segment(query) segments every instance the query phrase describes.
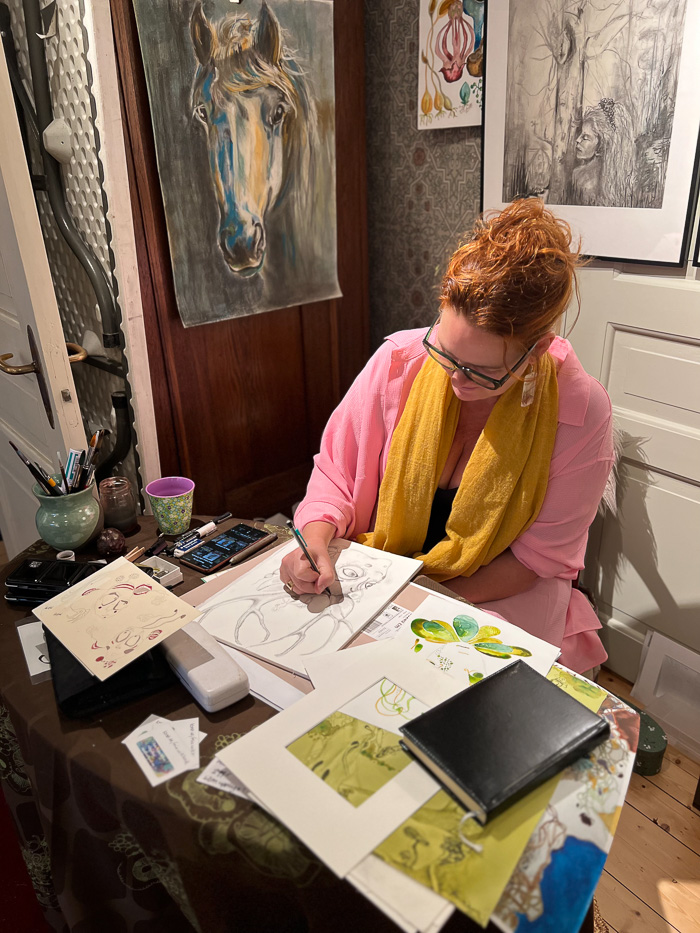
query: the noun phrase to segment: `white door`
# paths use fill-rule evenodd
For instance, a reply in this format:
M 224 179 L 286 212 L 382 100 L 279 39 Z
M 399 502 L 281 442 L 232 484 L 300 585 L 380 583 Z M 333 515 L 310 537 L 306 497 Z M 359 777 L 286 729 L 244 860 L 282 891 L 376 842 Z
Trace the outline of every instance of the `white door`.
M 593 524 L 583 579 L 598 600 L 610 668 L 631 680 L 636 679 L 643 639 L 650 628 L 700 652 L 700 283 L 697 268 L 674 270 L 623 266 L 619 268 L 587 268 L 582 273 L 582 314 L 570 338 L 585 368 L 602 382 L 611 396 L 616 424 L 621 429 L 624 443 L 617 517 L 609 515 Z
M 37 539 L 34 518 L 38 504 L 31 492 L 33 478 L 7 442 L 12 441 L 33 461 L 38 461 L 46 471 L 55 472 L 57 450 L 64 457 L 68 447 L 84 448 L 86 442 L 67 352 L 15 109 L 4 52 L 0 44 L 0 221 L 0 358 L 12 353 L 12 358 L 3 360 L 6 367 L 30 364 L 34 358 L 42 373 L 12 375 L 0 370 L 0 526 L 10 558 Z

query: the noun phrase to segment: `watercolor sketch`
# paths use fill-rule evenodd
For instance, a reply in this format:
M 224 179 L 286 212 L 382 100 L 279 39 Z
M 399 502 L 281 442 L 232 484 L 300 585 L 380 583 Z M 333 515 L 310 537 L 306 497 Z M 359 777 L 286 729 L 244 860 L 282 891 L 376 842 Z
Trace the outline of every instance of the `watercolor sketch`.
M 589 0 L 510 0 L 507 65 L 503 202 L 519 196 L 540 196 L 550 204 L 660 209 L 663 203 L 674 118 L 687 0 L 615 0 L 602 4 Z
M 124 558 L 120 558 L 35 609 L 34 614 L 92 674 L 103 680 L 119 670 L 187 623 L 196 619 L 200 613 L 170 592 Z
M 287 746 L 288 750 L 329 786 L 353 806 L 358 807 L 414 760 L 399 745 L 398 725 L 428 710 L 427 706 L 387 679 L 383 679 L 338 710 L 332 713 L 310 730 Z
M 419 27 L 419 45 L 420 51 L 418 93 L 418 129 L 437 129 L 464 126 L 480 125 L 482 120 L 482 95 L 485 34 L 484 33 L 484 16 L 485 0 L 420 0 Z
M 138 0 L 134 4 L 145 69 L 178 307 L 185 327 L 338 296 L 336 248 L 333 6 L 323 0 L 257 0 L 243 8 L 222 0 L 166 0 L 161 4 Z
M 339 650 L 402 589 L 420 566 L 421 562 L 337 539 L 329 549 L 343 596 L 320 594 L 292 598 L 283 586 L 279 576 L 281 557 L 298 546 L 294 541 L 275 551 L 271 556 L 199 606 L 202 626 L 219 640 L 230 646 L 260 657 L 306 677 L 304 658 L 317 653 Z
M 482 926 L 486 926 L 532 833 L 543 814 L 559 780 L 557 775 L 482 827 L 456 802 L 443 790 L 439 791 L 375 849 L 374 854 L 409 877 L 450 901 L 460 910 Z M 483 846 L 481 853 L 473 849 L 473 844 Z

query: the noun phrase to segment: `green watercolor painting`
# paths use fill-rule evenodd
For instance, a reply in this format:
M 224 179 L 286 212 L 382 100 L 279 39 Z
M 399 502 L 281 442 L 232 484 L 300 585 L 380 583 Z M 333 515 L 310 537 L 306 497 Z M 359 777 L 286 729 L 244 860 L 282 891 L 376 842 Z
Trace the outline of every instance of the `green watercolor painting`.
M 401 748 L 396 734 L 336 710 L 317 725 L 288 746 L 288 750 L 300 761 L 353 806 L 358 807 L 407 766 L 412 760 Z
M 509 659 L 514 656 L 531 657 L 532 653 L 528 649 L 504 644 L 497 636 L 501 634 L 501 629 L 493 625 L 480 626 L 473 618 L 467 615 L 457 615 L 451 624 L 440 620 L 414 619 L 411 623 L 411 630 L 417 637 L 412 649 L 418 653 L 424 646 L 420 639 L 437 644 L 460 643 L 470 645 L 482 654 L 502 659 Z

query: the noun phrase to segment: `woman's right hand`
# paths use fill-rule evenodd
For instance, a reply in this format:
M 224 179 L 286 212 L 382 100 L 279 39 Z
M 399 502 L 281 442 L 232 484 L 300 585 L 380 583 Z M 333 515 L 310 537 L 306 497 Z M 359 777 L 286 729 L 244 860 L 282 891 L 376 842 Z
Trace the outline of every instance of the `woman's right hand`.
M 335 526 L 325 522 L 312 522 L 303 528 L 303 535 L 309 552 L 319 570 L 318 574 L 312 569 L 301 548 L 297 547 L 283 558 L 280 569 L 280 579 L 290 590 L 289 583 L 293 584 L 293 594 L 313 594 L 321 593 L 335 582 L 334 564 L 329 555 L 328 546 L 337 533 Z

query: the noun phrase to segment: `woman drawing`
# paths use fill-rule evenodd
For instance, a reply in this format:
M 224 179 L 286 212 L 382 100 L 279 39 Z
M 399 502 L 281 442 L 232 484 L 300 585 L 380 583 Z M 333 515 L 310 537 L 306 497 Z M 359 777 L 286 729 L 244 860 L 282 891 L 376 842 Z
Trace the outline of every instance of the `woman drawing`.
M 595 630 L 601 626 L 586 598 L 570 584 L 582 567 L 588 531 L 604 489 L 613 458 L 610 400 L 601 385 L 584 371 L 568 341 L 556 335 L 557 325 L 576 287 L 578 252 L 571 249 L 571 230 L 537 199 L 515 201 L 500 213 L 478 220 L 471 238 L 453 254 L 443 278 L 438 316 L 430 328 L 393 333 L 372 357 L 328 422 L 306 494 L 294 517 L 321 572 L 317 576 L 298 549 L 283 559 L 279 575 L 291 593 L 321 592 L 333 579 L 327 545 L 337 536 L 352 537 L 375 548 L 422 558 L 425 572 L 475 604 L 498 613 L 528 631 L 562 648 L 562 663 L 581 673 L 601 663 L 607 657 Z
M 618 207 L 632 207 L 632 179 L 634 159 L 634 142 L 629 115 L 623 105 L 609 98 L 602 98 L 597 106 L 590 108 L 585 112 L 580 133 L 575 143 L 577 164 L 572 173 L 572 204 Z

